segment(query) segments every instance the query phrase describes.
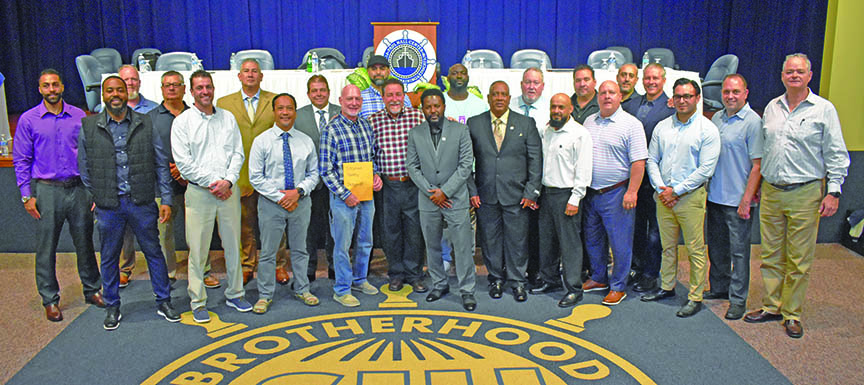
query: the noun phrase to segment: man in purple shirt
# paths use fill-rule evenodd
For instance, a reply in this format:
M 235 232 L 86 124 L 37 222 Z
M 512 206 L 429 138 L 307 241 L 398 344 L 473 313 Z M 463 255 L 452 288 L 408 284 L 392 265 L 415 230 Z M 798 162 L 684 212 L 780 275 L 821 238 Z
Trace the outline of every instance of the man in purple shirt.
M 35 271 L 37 287 L 49 321 L 58 322 L 63 319 L 59 306 L 59 285 L 57 281 L 55 268 L 57 244 L 64 222 L 68 220 L 70 232 L 77 255 L 77 268 L 82 284 L 86 303 L 104 307 L 104 303 L 100 293 L 101 280 L 93 246 L 93 215 L 91 211 L 92 199 L 81 183 L 77 160 L 77 143 L 84 111 L 65 103 L 62 98 L 64 88 L 59 73 L 52 69 L 46 69 L 39 76 L 39 91 L 43 98 L 43 102 L 22 114 L 19 119 L 14 140 L 13 160 L 17 182 L 25 209 L 36 220 L 37 244 L 35 252 Z

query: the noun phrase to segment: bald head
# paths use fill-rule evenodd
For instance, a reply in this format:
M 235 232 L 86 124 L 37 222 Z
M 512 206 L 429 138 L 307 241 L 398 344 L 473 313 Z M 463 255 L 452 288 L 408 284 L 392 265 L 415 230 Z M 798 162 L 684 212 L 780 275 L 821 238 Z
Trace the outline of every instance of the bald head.
M 467 90 L 469 79 L 468 72 L 466 67 L 460 63 L 458 63 L 449 67 L 447 77 L 451 89 L 458 93 L 461 93 Z
M 343 88 L 339 100 L 341 106 L 342 114 L 346 117 L 352 120 L 356 120 L 362 107 L 362 99 L 360 90 L 357 86 L 349 84 Z
M 619 107 L 621 102 L 622 96 L 619 86 L 615 81 L 607 80 L 601 84 L 598 90 L 598 103 L 600 111 L 600 115 L 605 118 L 611 116 Z
M 559 129 L 565 125 L 569 119 L 573 109 L 570 97 L 567 94 L 559 93 L 552 96 L 550 100 L 550 120 L 549 125 L 555 130 Z
M 628 63 L 621 66 L 618 71 L 616 78 L 616 80 L 622 94 L 628 96 L 632 94 L 638 81 L 638 70 L 635 64 Z

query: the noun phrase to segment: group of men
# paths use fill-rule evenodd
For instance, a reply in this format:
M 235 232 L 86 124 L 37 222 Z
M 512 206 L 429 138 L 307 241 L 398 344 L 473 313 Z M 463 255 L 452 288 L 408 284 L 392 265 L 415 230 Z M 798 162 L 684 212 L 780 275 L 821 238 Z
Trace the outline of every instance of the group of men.
M 620 67 L 616 80 L 596 85 L 593 68 L 584 65 L 574 68 L 574 95 L 543 96 L 543 71 L 532 67 L 523 73 L 520 95 L 512 99 L 507 82 L 492 83 L 485 101 L 467 91 L 468 71 L 461 63 L 450 67 L 448 91 L 424 90 L 419 110 L 412 107 L 401 81 L 391 78 L 387 58 L 374 55 L 367 64 L 372 85 L 364 91 L 350 84 L 341 90 L 339 106 L 330 104 L 327 79 L 316 74 L 307 81 L 308 106 L 298 109 L 294 96 L 261 90 L 261 68 L 253 58 L 243 62 L 238 75 L 242 89 L 215 102 L 211 75 L 201 70 L 189 76 L 193 107 L 184 104 L 184 76 L 171 70 L 162 75 L 163 103 L 156 105 L 138 94 L 139 76 L 132 66 L 102 81 L 103 111 L 90 117 L 62 100 L 63 85 L 55 70 L 43 70 L 38 86 L 44 102 L 22 115 L 15 138 L 14 163 L 25 209 L 40 223 L 35 273 L 48 320 L 62 320 L 53 257 L 62 223 L 69 220 L 86 301 L 107 308 L 104 329 L 117 329 L 121 318 L 119 291 L 128 281 L 131 265 L 119 271 L 121 250 L 134 233 L 147 261 L 159 314 L 174 323 L 180 319 L 169 298 L 176 267 L 171 222 L 178 211 L 185 210 L 189 266 L 188 290 L 194 322 L 209 322 L 206 288 L 222 285 L 206 272 L 214 222 L 218 221 L 226 268 L 226 305 L 240 311 L 267 312 L 275 295 L 275 283 L 291 284 L 296 299 L 312 307 L 320 301 L 309 289 L 315 274 L 319 247 L 324 248 L 334 281 L 334 300 L 347 308 L 361 305 L 352 291 L 374 296 L 379 290 L 367 281 L 375 206 L 368 190 L 381 191 L 383 245 L 388 264 L 389 291 L 401 291 L 406 283 L 432 303 L 450 293 L 444 254 L 451 254 L 464 309 L 476 310 L 474 248 L 475 230 L 488 274 L 489 296 L 498 300 L 508 288 L 519 303 L 529 295 L 566 291 L 557 305 L 568 308 L 582 300 L 583 292 L 604 291 L 603 305 L 615 306 L 626 298 L 629 283 L 645 302 L 675 297 L 679 232 L 683 237 L 690 266 L 689 295 L 676 315 L 689 318 L 700 310 L 703 299 L 729 299 L 726 318 L 757 322 L 783 320 L 788 336 L 804 335 L 800 319 L 819 217 L 834 215 L 849 162 L 835 107 L 809 90 L 810 62 L 804 54 L 787 56 L 781 77 L 787 92 L 769 103 L 762 120 L 749 106 L 746 80 L 738 73 L 725 77 L 722 88 L 724 108 L 710 120 L 697 113 L 701 90 L 696 81 L 677 79 L 670 99 L 665 93 L 665 68 L 651 63 L 642 70 L 643 96 L 635 92 L 639 71 L 632 63 Z M 751 214 L 761 192 L 762 273 L 766 290 L 762 308 L 744 316 L 748 293 Z M 101 241 L 101 280 L 93 251 L 91 203 L 94 207 Z M 254 305 L 246 300 L 244 286 L 257 273 L 258 298 Z M 293 277 L 285 270 L 287 243 Z M 255 228 L 260 232 L 261 253 L 255 243 Z M 426 288 L 423 255 L 431 281 Z M 707 259 L 704 225 L 708 220 Z M 704 291 L 706 275 L 712 290 Z

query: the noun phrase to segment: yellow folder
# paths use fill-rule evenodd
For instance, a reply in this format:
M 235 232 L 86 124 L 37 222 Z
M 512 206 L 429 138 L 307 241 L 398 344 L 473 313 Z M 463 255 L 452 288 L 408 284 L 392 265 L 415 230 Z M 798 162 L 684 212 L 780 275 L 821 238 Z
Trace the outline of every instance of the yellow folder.
M 344 185 L 361 201 L 369 201 L 373 200 L 373 166 L 372 162 L 352 162 L 348 163 L 343 163 Z

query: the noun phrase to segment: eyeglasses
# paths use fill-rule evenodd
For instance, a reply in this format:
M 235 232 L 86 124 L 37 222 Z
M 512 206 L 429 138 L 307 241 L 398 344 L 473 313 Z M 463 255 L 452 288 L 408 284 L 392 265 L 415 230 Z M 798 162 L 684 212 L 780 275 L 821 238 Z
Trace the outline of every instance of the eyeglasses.
M 184 85 L 185 84 L 181 83 L 177 82 L 178 83 L 163 83 L 162 86 L 163 88 L 180 87 Z
M 689 100 L 693 99 L 696 95 L 689 94 L 685 94 L 683 95 L 673 95 L 673 100 L 677 101 L 684 100 Z

